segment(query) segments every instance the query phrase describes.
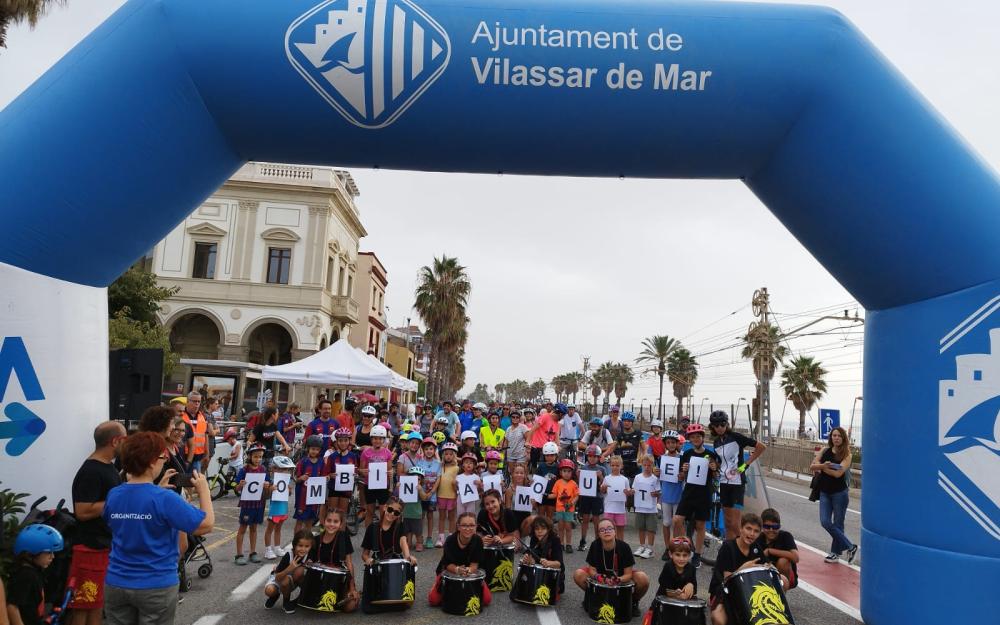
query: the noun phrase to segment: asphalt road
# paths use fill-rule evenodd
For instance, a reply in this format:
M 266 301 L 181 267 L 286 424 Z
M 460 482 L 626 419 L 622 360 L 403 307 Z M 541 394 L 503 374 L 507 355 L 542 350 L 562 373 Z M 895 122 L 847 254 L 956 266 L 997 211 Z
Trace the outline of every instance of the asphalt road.
M 176 622 L 180 625 L 243 625 L 263 619 L 276 619 L 290 623 L 308 623 L 327 618 L 356 623 L 366 616 L 359 611 L 349 615 L 324 616 L 301 608 L 294 614 L 286 615 L 280 609 L 280 603 L 271 612 L 264 609 L 263 585 L 273 564 L 237 566 L 233 563 L 235 530 L 237 526 L 236 497 L 230 495 L 216 502 L 217 526 L 205 541 L 213 558 L 214 570 L 209 579 L 197 579 L 194 566 L 189 567 L 189 574 L 195 576 L 194 585 L 178 608 Z M 512 603 L 506 593 L 496 593 L 492 604 L 477 617 L 484 625 L 535 625 L 553 625 L 590 622 L 580 605 L 584 594 L 569 580 L 566 593 L 555 608 L 535 608 Z M 770 479 L 768 483 L 771 504 L 781 510 L 783 526 L 803 542 L 823 550 L 829 539 L 818 523 L 816 505 L 801 498 L 806 495 L 806 486 L 792 482 Z M 381 622 L 420 625 L 443 621 L 460 621 L 463 617 L 451 616 L 428 606 L 425 599 L 441 551 L 437 549 L 416 554 L 420 562 L 417 575 L 417 600 L 409 611 L 376 615 Z M 847 614 L 797 587 L 789 592 L 788 598 L 795 621 L 801 625 L 854 625 L 859 622 Z M 645 571 L 655 580 L 663 563 L 656 559 L 638 560 L 637 568 Z M 699 596 L 706 598 L 712 568 L 706 564 L 699 571 Z M 567 569 L 571 571 L 583 564 L 585 554 L 575 552 L 566 556 Z M 854 538 L 858 535 L 859 515 L 848 512 L 848 534 Z M 355 566 L 360 562 L 360 533 L 355 539 Z M 635 545 L 635 532 L 626 532 L 626 540 Z M 640 606 L 645 610 L 650 604 L 651 596 L 647 595 Z M 286 527 L 284 539 L 289 540 L 292 532 Z M 657 554 L 662 553 L 662 544 L 657 540 Z M 857 511 L 854 498 L 851 507 Z

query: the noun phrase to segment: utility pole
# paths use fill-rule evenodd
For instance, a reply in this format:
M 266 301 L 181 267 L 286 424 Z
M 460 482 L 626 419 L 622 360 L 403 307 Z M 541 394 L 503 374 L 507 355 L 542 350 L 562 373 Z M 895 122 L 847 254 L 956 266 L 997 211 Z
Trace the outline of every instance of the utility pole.
M 583 383 L 583 390 L 584 402 L 586 403 L 589 396 L 589 388 L 590 386 L 588 373 L 589 369 L 590 356 L 583 356 L 583 374 L 584 378 Z M 588 417 L 591 415 L 587 415 Z
M 767 362 L 761 362 L 758 371 L 757 389 L 758 409 L 757 421 L 755 429 L 755 439 L 760 440 L 770 440 L 770 381 L 774 371 L 770 371 L 770 359 L 767 355 Z M 752 299 L 753 313 L 759 320 L 752 323 L 748 331 L 748 336 L 758 333 L 762 340 L 769 340 L 769 320 L 768 316 L 769 306 L 769 295 L 766 287 L 762 287 L 755 292 Z M 765 431 L 769 437 L 764 439 Z

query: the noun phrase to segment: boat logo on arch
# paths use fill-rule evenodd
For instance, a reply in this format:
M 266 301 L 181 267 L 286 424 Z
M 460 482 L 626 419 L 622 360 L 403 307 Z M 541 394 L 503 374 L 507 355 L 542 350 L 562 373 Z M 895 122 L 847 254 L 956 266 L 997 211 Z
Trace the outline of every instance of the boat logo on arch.
M 327 102 L 350 122 L 362 128 L 383 128 L 394 122 L 444 71 L 450 59 L 451 47 L 447 34 L 437 22 L 410 0 L 328 0 L 317 5 L 295 20 L 286 31 L 285 48 L 289 62 Z
M 953 500 L 963 510 L 993 538 L 1000 540 L 1000 327 L 989 327 L 997 322 L 987 323 L 1000 306 L 1000 295 L 990 300 L 948 333 L 940 341 L 940 354 L 948 359 L 954 357 L 954 379 L 939 380 L 939 460 L 938 483 Z M 951 348 L 960 343 L 962 348 Z

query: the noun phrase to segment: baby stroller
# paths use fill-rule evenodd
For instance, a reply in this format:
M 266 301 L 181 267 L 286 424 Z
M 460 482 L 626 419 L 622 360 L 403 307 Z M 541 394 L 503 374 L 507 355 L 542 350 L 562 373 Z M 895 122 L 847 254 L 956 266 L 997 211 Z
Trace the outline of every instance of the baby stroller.
M 180 562 L 178 571 L 180 580 L 179 591 L 186 592 L 192 588 L 193 581 L 187 574 L 186 570 L 188 564 L 200 563 L 197 568 L 198 577 L 202 579 L 206 579 L 212 574 L 213 568 L 211 557 L 205 545 L 204 537 L 188 534 L 188 547 Z

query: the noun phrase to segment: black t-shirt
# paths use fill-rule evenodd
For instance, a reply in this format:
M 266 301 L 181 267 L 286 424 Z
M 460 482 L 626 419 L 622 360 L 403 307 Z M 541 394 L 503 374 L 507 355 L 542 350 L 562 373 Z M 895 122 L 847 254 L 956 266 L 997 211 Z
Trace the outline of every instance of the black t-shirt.
M 694 593 L 697 594 L 697 583 L 696 570 L 692 563 L 688 562 L 680 573 L 678 572 L 673 562 L 668 560 L 664 565 L 659 577 L 659 586 L 657 594 L 663 594 L 668 590 L 678 590 L 682 589 L 689 583 L 693 585 Z
M 276 422 L 269 424 L 258 424 L 253 431 L 255 442 L 264 446 L 265 452 L 265 457 L 271 457 L 276 449 L 278 426 Z
M 758 538 L 755 544 L 763 553 L 764 549 L 769 548 L 786 551 L 797 550 L 797 545 L 791 533 L 784 530 L 779 530 L 773 542 L 767 544 L 767 540 L 763 532 Z M 774 556 L 766 556 L 769 562 L 776 563 L 779 558 Z M 795 562 L 791 562 L 792 569 L 797 574 L 797 566 Z
M 846 476 L 846 472 L 838 478 L 821 471 L 819 475 L 819 490 L 824 493 L 831 494 L 838 493 L 847 489 Z M 841 462 L 835 456 L 831 448 L 827 447 L 823 452 L 820 458 L 821 463 L 826 462 L 837 463 Z
M 595 540 L 590 547 L 586 559 L 587 564 L 595 568 L 600 575 L 620 577 L 624 574 L 624 570 L 635 565 L 634 557 L 630 548 L 625 542 L 616 539 L 614 549 L 606 551 L 601 540 Z
M 536 536 L 532 533 L 529 543 L 531 550 L 541 558 L 547 560 L 554 560 L 560 563 L 561 568 L 565 569 L 563 553 L 563 547 L 559 538 L 550 532 L 543 542 L 539 542 Z
M 712 482 L 715 475 L 711 470 L 705 485 L 698 485 L 685 482 L 682 497 L 694 497 L 710 499 L 713 489 Z M 703 451 L 697 452 L 692 448 L 684 452 L 681 457 L 680 464 L 683 468 L 684 464 L 689 464 L 692 457 L 701 457 L 720 463 L 720 457 L 713 451 L 703 448 Z
M 738 485 L 746 483 L 746 475 L 737 471 L 738 467 L 743 463 L 743 456 L 744 448 L 757 446 L 757 441 L 731 429 L 724 434 L 716 438 L 713 447 L 720 460 L 720 471 L 722 484 L 729 484 Z
M 362 542 L 361 547 L 375 552 L 374 557 L 378 559 L 388 559 L 401 556 L 400 539 L 403 535 L 399 523 L 395 523 L 387 530 L 382 530 L 380 522 L 372 522 L 366 529 Z
M 72 484 L 72 499 L 74 503 L 91 503 L 104 502 L 110 490 L 121 483 L 120 476 L 113 464 L 100 461 L 96 459 L 88 458 L 78 470 Z M 111 531 L 101 514 L 92 519 L 84 521 L 77 521 L 77 541 L 91 549 L 111 549 Z
M 758 543 L 751 544 L 745 556 L 737 545 L 737 539 L 725 540 L 719 550 L 714 568 L 709 591 L 712 596 L 716 596 L 722 592 L 724 581 L 724 572 L 733 573 L 741 566 L 747 562 L 761 558 L 763 553 Z
M 485 508 L 480 510 L 477 517 L 478 532 L 484 535 L 503 535 L 512 533 L 519 530 L 519 525 L 512 511 L 508 509 L 501 509 L 499 518 L 495 519 L 490 518 Z
M 628 463 L 635 463 L 642 446 L 642 435 L 640 431 L 633 427 L 632 431 L 626 432 L 623 428 L 617 437 L 617 444 L 614 452 L 622 457 L 623 462 Z
M 464 549 L 459 546 L 457 533 L 449 535 L 444 544 L 442 556 L 435 572 L 439 574 L 449 565 L 469 566 L 473 563 L 479 564 L 482 560 L 483 554 L 483 543 L 481 538 L 478 534 L 474 534 L 469 543 Z
M 317 537 L 315 542 L 309 553 L 309 560 L 326 565 L 341 565 L 354 550 L 353 546 L 346 531 L 341 531 L 337 532 L 333 540 L 328 543 L 324 543 L 321 535 Z
M 42 570 L 32 564 L 22 564 L 11 577 L 7 587 L 7 604 L 17 607 L 24 625 L 43 625 L 45 614 L 44 580 Z

